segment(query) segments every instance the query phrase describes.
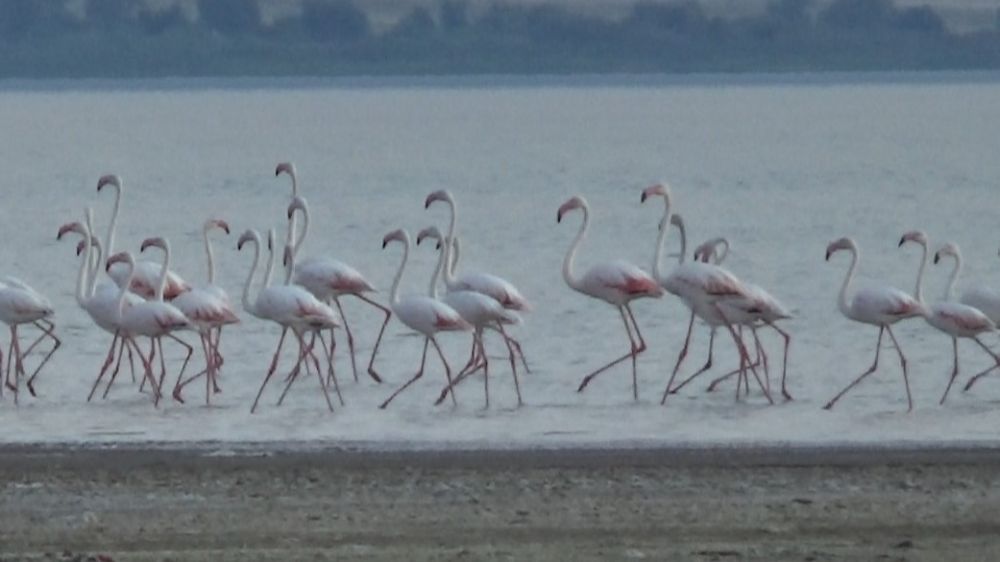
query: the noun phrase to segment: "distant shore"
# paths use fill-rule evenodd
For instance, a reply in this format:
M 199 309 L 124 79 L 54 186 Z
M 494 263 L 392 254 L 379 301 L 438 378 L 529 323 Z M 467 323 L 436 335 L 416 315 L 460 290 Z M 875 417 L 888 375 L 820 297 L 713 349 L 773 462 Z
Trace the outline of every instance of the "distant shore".
M 127 445 L 122 447 L 0 446 L 0 560 L 71 560 L 103 555 L 113 560 L 286 560 L 293 559 L 436 560 L 447 559 L 592 560 L 655 559 L 686 560 L 991 560 L 1000 545 L 1000 490 L 993 485 L 1000 460 L 1000 447 L 917 446 L 808 448 L 758 447 L 714 448 L 380 451 L 363 447 L 314 446 L 294 449 L 254 445 L 201 444 L 193 447 Z

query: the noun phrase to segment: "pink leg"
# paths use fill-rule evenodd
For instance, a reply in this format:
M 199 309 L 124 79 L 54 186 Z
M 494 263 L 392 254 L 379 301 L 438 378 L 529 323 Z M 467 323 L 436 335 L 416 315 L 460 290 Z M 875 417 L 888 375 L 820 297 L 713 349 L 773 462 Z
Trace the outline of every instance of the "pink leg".
M 882 337 L 885 330 L 885 326 L 880 326 L 876 348 L 876 352 L 874 361 L 870 368 L 864 372 L 826 404 L 824 409 L 830 410 L 839 399 L 862 380 L 877 369 L 881 345 Z
M 938 405 L 943 405 L 952 386 L 959 372 L 957 349 L 957 338 L 952 335 L 953 349 L 953 369 L 949 379 L 949 381 L 943 394 Z
M 431 339 L 430 337 L 425 337 L 425 339 L 420 367 L 416 374 L 408 381 L 389 396 L 380 406 L 381 409 L 385 409 L 393 399 L 411 385 L 417 380 L 422 377 L 425 365 L 428 346 Z
M 345 405 L 334 370 L 333 363 L 333 357 L 331 353 L 327 353 L 328 375 L 330 381 L 331 379 L 339 402 L 342 407 Z M 327 348 L 321 332 L 316 332 L 315 335 L 319 338 L 324 350 L 328 349 Z M 323 389 L 326 394 L 329 381 Z M 331 339 L 333 334 L 331 329 Z M 317 371 L 319 368 L 317 364 Z
M 629 352 L 594 371 L 585 377 L 581 382 L 576 392 L 582 392 L 596 376 L 613 366 L 618 364 L 631 358 L 633 362 L 633 378 L 635 384 L 635 363 L 637 354 L 644 350 L 644 345 L 639 347 L 633 339 L 628 319 L 625 314 L 626 306 L 622 306 L 619 310 L 629 338 L 631 348 Z M 634 396 L 637 400 L 637 384 L 634 385 Z
M 101 380 L 114 361 L 115 355 L 115 351 L 118 346 L 120 338 L 118 332 L 116 331 L 110 346 L 104 363 L 97 377 L 87 398 L 88 403 L 92 398 Z M 119 349 L 119 360 L 121 357 L 121 352 Z
M 32 373 L 27 379 L 26 384 L 30 394 L 33 396 L 37 396 L 33 385 L 36 378 L 43 367 L 62 344 L 61 340 L 53 332 L 55 326 L 51 322 L 45 321 L 39 321 L 34 323 L 44 333 L 35 341 L 39 342 L 46 337 L 52 339 L 54 343 L 53 347 L 44 357 Z
M 679 354 L 661 399 L 661 405 L 664 405 L 669 394 L 671 394 L 671 388 L 681 365 L 688 352 L 695 316 L 694 310 L 692 309 L 689 320 L 689 324 L 681 351 Z M 690 377 L 679 386 L 682 386 L 691 380 Z M 714 328 L 712 332 L 714 336 Z
M 359 380 L 356 365 L 354 341 L 353 335 L 348 322 L 338 298 L 333 296 L 333 301 L 335 304 L 343 322 L 343 327 L 347 337 L 353 375 L 356 383 Z M 333 333 L 331 329 L 331 342 L 333 337 Z
M 131 363 L 132 355 L 132 345 L 128 345 L 129 340 L 119 334 L 120 347 L 118 353 L 118 358 L 113 371 L 102 395 L 102 399 L 106 399 L 111 388 L 118 375 L 123 357 L 123 349 L 127 350 L 128 355 Z M 144 375 L 140 387 L 140 393 L 144 387 L 146 380 Z M 143 357 L 141 353 L 139 353 L 141 359 Z
M 368 372 L 372 379 L 379 383 L 382 383 L 382 378 L 373 367 L 376 355 L 378 350 L 386 328 L 391 318 L 392 313 L 390 309 L 377 303 L 370 299 L 360 294 L 354 294 L 357 298 L 379 309 L 385 314 L 385 318 L 380 330 L 372 352 L 368 367 Z
M 258 393 L 252 406 L 250 412 L 254 413 L 263 391 L 271 377 L 274 373 L 277 367 L 279 356 L 282 348 L 283 342 L 286 336 L 288 329 L 287 327 L 283 327 L 276 351 L 273 356 L 271 363 L 264 380 L 259 389 Z
M 168 333 L 164 336 L 173 340 L 186 349 L 186 355 L 181 367 L 179 376 L 182 376 L 192 356 L 194 351 L 192 346 L 185 342 L 175 335 L 171 333 Z M 162 342 L 161 340 L 160 345 L 161 355 L 162 353 Z
M 786 387 L 787 362 L 791 336 L 771 321 L 766 324 L 779 333 L 784 340 L 784 346 L 782 370 L 782 381 L 781 385 L 783 397 L 787 400 L 793 400 L 793 399 Z
M 725 326 L 733 338 L 741 357 L 740 362 L 740 367 L 741 377 L 746 379 L 746 368 L 748 368 L 754 376 L 759 386 L 771 405 L 774 403 L 770 393 L 760 378 L 752 361 L 750 360 L 748 352 L 740 336 L 739 337 L 724 312 L 723 312 L 716 303 L 715 308 L 725 322 Z M 746 380 L 747 388 L 749 385 L 748 379 Z
M 1000 356 L 998 356 L 989 349 L 978 337 L 971 338 L 992 357 L 996 363 L 996 364 L 988 368 L 973 376 L 968 382 L 962 391 L 968 391 L 979 379 L 1000 367 Z
M 675 394 L 682 388 L 698 376 L 712 368 L 713 358 L 714 341 L 717 331 L 717 330 L 714 326 L 710 332 L 710 337 L 708 354 L 708 358 L 705 364 L 697 371 L 674 388 L 670 389 L 670 394 Z M 733 372 L 734 375 L 738 370 Z
M 497 326 L 499 331 L 503 337 L 508 348 L 509 354 L 509 359 L 512 371 L 513 380 L 516 394 L 518 407 L 523 405 L 516 368 L 514 353 L 514 345 L 517 343 L 509 337 L 502 324 L 498 323 Z M 523 364 L 523 355 L 521 355 L 522 362 Z M 524 363 L 525 368 L 528 367 Z
M 450 386 L 452 382 L 451 369 L 445 358 L 441 349 L 433 336 L 428 337 L 435 348 L 438 354 L 445 371 L 447 382 Z M 453 406 L 457 406 L 457 401 L 454 391 L 451 395 Z M 483 359 L 486 360 L 484 355 Z

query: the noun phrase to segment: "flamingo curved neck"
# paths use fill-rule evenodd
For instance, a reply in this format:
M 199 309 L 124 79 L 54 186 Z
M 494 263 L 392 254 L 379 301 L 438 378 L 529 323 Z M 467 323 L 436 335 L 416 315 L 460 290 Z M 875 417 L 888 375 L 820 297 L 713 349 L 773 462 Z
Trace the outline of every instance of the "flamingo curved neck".
M 76 288 L 76 300 L 81 307 L 85 307 L 87 298 L 88 283 L 92 266 L 92 245 L 90 241 L 90 236 L 89 231 L 84 234 L 84 241 L 85 247 L 79 270 Z
M 662 259 L 663 249 L 670 226 L 671 222 L 671 201 L 666 197 L 664 197 L 664 214 L 661 223 L 664 226 L 658 231 L 653 264 L 653 274 L 655 279 L 662 284 L 662 280 L 666 278 L 662 270 Z M 682 245 L 681 261 L 687 250 Z
M 104 246 L 104 251 L 106 255 L 110 256 L 114 255 L 114 245 L 117 222 L 119 217 L 122 195 L 122 187 L 116 183 L 110 183 L 108 184 L 115 189 L 115 199 Z
M 164 252 L 164 257 L 161 268 L 159 280 L 155 294 L 155 301 L 163 302 L 170 262 L 171 260 L 170 244 L 165 241 L 163 248 Z
M 445 244 L 457 243 L 455 235 L 455 231 L 457 222 L 457 209 L 454 201 L 450 196 L 442 199 L 448 206 L 450 215 L 448 230 L 444 241 L 441 241 Z M 454 271 L 457 264 L 458 257 L 457 252 L 451 266 L 445 269 L 444 276 L 446 286 L 450 289 L 454 286 L 455 280 Z
M 214 285 L 215 272 L 214 261 L 214 252 L 209 237 L 210 225 L 206 225 L 203 230 L 203 238 L 207 259 L 207 281 L 209 286 Z
M 577 290 L 581 289 L 581 281 L 573 275 L 573 267 L 576 253 L 585 236 L 587 230 L 589 226 L 589 208 L 585 203 L 581 208 L 583 215 L 583 219 L 580 227 L 564 259 L 562 271 L 564 279 L 569 286 Z
M 683 221 L 676 225 L 679 231 L 680 243 L 680 254 L 678 262 L 679 265 L 683 264 L 686 258 L 687 246 L 687 242 L 686 227 Z M 657 257 L 659 257 L 659 252 L 657 252 Z
M 928 260 L 928 249 L 926 244 L 921 244 L 922 250 L 922 256 L 920 265 L 918 270 L 914 296 L 921 305 L 924 305 L 925 303 L 922 291 L 922 284 Z
M 297 251 L 298 245 L 293 243 L 293 236 L 296 230 L 297 223 L 295 215 L 294 214 L 288 218 L 288 229 L 286 239 L 286 245 L 293 244 L 293 251 Z M 292 190 L 292 199 L 298 197 L 297 175 L 293 170 L 289 169 L 287 172 L 291 178 Z M 300 239 L 304 238 L 304 234 Z
M 944 301 L 950 301 L 953 297 L 954 289 L 955 287 L 962 268 L 962 258 L 960 253 L 956 252 L 954 256 L 955 260 L 955 264 L 951 273 L 946 287 L 944 293 Z
M 728 255 L 730 251 L 730 246 L 728 240 L 724 238 L 720 238 L 719 243 L 723 246 L 723 250 L 721 253 L 717 253 L 715 259 L 715 265 L 719 265 L 725 260 Z
M 286 236 L 287 244 L 290 244 L 293 258 L 297 255 L 301 248 L 307 235 L 310 223 L 310 214 L 307 205 L 295 210 L 302 213 L 302 227 L 297 236 L 295 236 L 295 228 L 297 223 L 295 211 L 290 218 L 288 224 L 288 232 Z M 287 271 L 291 271 L 290 266 L 286 266 Z
M 124 305 L 126 300 L 126 296 L 131 285 L 135 274 L 135 262 L 131 254 L 126 254 L 126 261 L 129 271 L 125 281 L 119 290 L 118 302 L 117 304 L 118 318 L 121 319 L 124 312 Z
M 88 297 L 93 297 L 96 292 L 97 281 L 102 265 L 102 252 L 101 248 L 93 243 L 95 239 L 92 235 L 94 231 L 93 222 L 93 214 L 89 206 L 85 212 L 85 227 L 88 232 L 87 245 L 87 251 L 92 253 L 93 262 L 88 261 L 88 265 L 89 269 L 88 274 L 87 287 L 85 291 Z
M 268 248 L 269 254 L 261 289 L 262 290 L 270 286 L 275 262 L 274 239 L 275 238 L 273 229 L 269 231 L 268 238 Z
M 451 240 L 449 259 L 450 264 L 445 274 L 447 279 L 449 276 L 453 284 L 455 281 L 455 273 L 460 255 L 460 245 L 457 236 Z
M 447 270 L 446 263 L 451 260 L 449 257 L 450 253 L 448 249 L 450 245 L 445 242 L 447 241 L 442 241 L 437 264 L 431 277 L 429 289 L 429 296 L 434 299 L 439 299 L 438 280 L 443 269 Z
M 838 307 L 842 314 L 849 318 L 853 318 L 847 296 L 848 291 L 855 275 L 859 260 L 859 251 L 855 248 L 850 249 L 852 258 L 851 263 L 838 295 Z
M 257 311 L 250 297 L 250 289 L 256 273 L 260 258 L 260 243 L 259 238 L 250 239 L 254 246 L 254 255 L 252 263 L 243 287 L 242 298 L 242 304 L 245 310 L 253 314 Z
M 399 287 L 408 258 L 410 247 L 409 239 L 404 238 L 402 241 L 403 247 L 403 253 L 399 268 L 396 273 L 391 287 L 390 296 L 390 301 L 392 305 L 396 305 L 400 302 Z

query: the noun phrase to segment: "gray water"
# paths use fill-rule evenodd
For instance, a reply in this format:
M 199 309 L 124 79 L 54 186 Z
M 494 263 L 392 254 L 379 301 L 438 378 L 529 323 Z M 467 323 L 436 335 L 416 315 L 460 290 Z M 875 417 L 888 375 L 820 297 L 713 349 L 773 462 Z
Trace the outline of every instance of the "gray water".
M 916 319 L 898 327 L 918 408 L 908 416 L 898 362 L 887 348 L 881 370 L 829 413 L 819 407 L 871 363 L 876 330 L 843 319 L 834 304 L 848 258 L 822 261 L 826 244 L 838 236 L 853 235 L 863 250 L 859 279 L 912 289 L 919 253 L 895 248 L 902 231 L 927 229 L 933 246 L 957 241 L 966 257 L 963 285 L 1000 281 L 995 222 L 1000 174 L 995 132 L 1000 119 L 1000 82 L 988 75 L 946 76 L 841 75 L 835 79 L 793 78 L 631 80 L 435 82 L 300 83 L 287 88 L 280 82 L 13 85 L 0 91 L 5 193 L 0 213 L 8 240 L 0 248 L 5 273 L 22 278 L 52 299 L 64 345 L 39 380 L 40 397 L 14 407 L 9 392 L 0 404 L 5 440 L 369 440 L 390 443 L 552 443 L 788 441 L 792 442 L 995 440 L 1000 381 L 985 381 L 971 394 L 954 393 L 946 407 L 936 405 L 950 371 L 950 340 Z M 85 205 L 94 206 L 102 237 L 112 200 L 94 190 L 99 175 L 118 172 L 127 183 L 117 248 L 135 251 L 144 237 L 163 234 L 173 243 L 174 269 L 195 284 L 206 279 L 199 227 L 208 216 L 228 219 L 235 233 L 215 237 L 219 281 L 237 300 L 251 257 L 235 252 L 236 237 L 246 228 L 283 228 L 290 183 L 273 175 L 274 165 L 292 159 L 313 212 L 313 228 L 303 254 L 335 257 L 358 267 L 386 297 L 401 249 L 380 250 L 382 235 L 395 228 L 417 229 L 446 221 L 445 209 L 422 209 L 427 192 L 445 187 L 455 194 L 465 252 L 461 269 L 489 271 L 513 281 L 536 307 L 515 330 L 534 372 L 522 377 L 526 407 L 514 410 L 513 386 L 498 342 L 492 342 L 492 410 L 482 412 L 481 378 L 461 387 L 459 408 L 431 406 L 445 378 L 433 360 L 425 377 L 384 412 L 374 407 L 417 369 L 421 343 L 394 320 L 377 363 L 388 383 L 352 382 L 346 355 L 336 359 L 348 406 L 328 415 L 312 379 L 299 384 L 284 407 L 273 407 L 280 385 L 272 386 L 258 415 L 247 413 L 279 330 L 248 315 L 224 336 L 224 392 L 206 409 L 199 384 L 188 389 L 189 406 L 169 404 L 158 411 L 124 379 L 104 402 L 84 403 L 109 339 L 72 300 L 77 263 L 71 243 L 54 240 L 59 224 L 81 218 Z M 707 378 L 659 407 L 659 398 L 686 329 L 687 311 L 673 298 L 635 303 L 636 314 L 651 349 L 640 359 L 640 404 L 632 403 L 628 367 L 613 368 L 581 395 L 574 391 L 584 373 L 628 350 L 620 319 L 611 307 L 570 291 L 560 276 L 561 260 L 578 226 L 578 215 L 556 225 L 555 209 L 572 194 L 583 194 L 593 207 L 592 229 L 580 251 L 577 268 L 618 257 L 649 268 L 662 204 L 639 205 L 640 189 L 655 181 L 668 181 L 694 242 L 724 234 L 734 243 L 728 266 L 736 275 L 766 287 L 796 314 L 785 326 L 794 336 L 788 370 L 795 402 L 769 408 L 760 394 L 734 405 L 732 388 L 705 395 Z M 346 301 L 359 341 L 359 362 L 365 364 L 380 320 L 367 307 Z M 413 249 L 403 287 L 423 293 L 435 258 L 430 248 Z M 441 342 L 456 369 L 465 362 L 468 335 L 445 335 Z M 990 365 L 985 353 L 962 343 L 963 374 Z M 703 364 L 708 333 L 700 329 L 682 374 Z M 713 375 L 736 365 L 731 343 L 719 338 Z M 947 273 L 943 265 L 929 270 L 927 297 L 938 299 Z M 774 374 L 780 364 L 779 340 L 768 338 Z

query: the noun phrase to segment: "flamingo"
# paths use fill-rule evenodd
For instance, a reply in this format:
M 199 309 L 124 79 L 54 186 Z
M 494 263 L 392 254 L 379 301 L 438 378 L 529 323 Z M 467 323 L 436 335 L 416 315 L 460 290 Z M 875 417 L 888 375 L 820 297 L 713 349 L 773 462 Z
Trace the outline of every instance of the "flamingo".
M 838 307 L 841 313 L 850 320 L 879 327 L 875 358 L 872 365 L 825 405 L 823 409 L 831 409 L 838 400 L 852 388 L 877 369 L 881 342 L 884 332 L 888 332 L 899 357 L 908 401 L 908 411 L 912 411 L 912 398 L 908 381 L 906 359 L 892 331 L 891 326 L 904 319 L 925 315 L 926 311 L 921 303 L 904 292 L 889 286 L 868 287 L 857 290 L 852 298 L 848 299 L 848 293 L 859 262 L 859 250 L 855 241 L 847 236 L 831 242 L 826 248 L 826 262 L 837 252 L 846 250 L 852 254 L 851 263 L 838 296 Z
M 682 262 L 668 274 L 662 272 L 662 254 L 667 232 L 667 225 L 672 222 L 672 197 L 669 187 L 661 182 L 643 189 L 640 200 L 641 204 L 653 197 L 662 197 L 664 202 L 664 213 L 658 233 L 653 266 L 653 277 L 658 285 L 680 298 L 691 311 L 685 342 L 676 362 L 660 403 L 665 403 L 681 363 L 686 356 L 696 314 L 711 326 L 725 326 L 733 338 L 739 352 L 741 378 L 745 377 L 744 365 L 748 365 L 769 402 L 773 402 L 768 390 L 760 379 L 742 341 L 733 328 L 733 322 L 743 318 L 730 318 L 729 314 L 737 313 L 733 306 L 724 311 L 720 306 L 721 303 L 747 299 L 748 295 L 746 287 L 731 273 L 716 265 L 700 262 Z M 737 386 L 737 399 L 739 395 L 739 386 Z
M 184 386 L 203 374 L 206 376 L 206 405 L 210 404 L 210 397 L 213 386 L 215 392 L 220 392 L 216 383 L 216 376 L 223 360 L 217 348 L 224 325 L 238 323 L 239 319 L 233 309 L 227 293 L 214 283 L 214 256 L 208 234 L 213 229 L 220 229 L 228 235 L 230 231 L 228 223 L 218 219 L 208 219 L 202 228 L 204 244 L 208 262 L 208 285 L 203 288 L 193 288 L 176 297 L 172 302 L 192 323 L 198 331 L 206 361 L 206 368 L 185 381 L 178 378 L 172 394 L 176 401 L 183 403 L 181 392 Z
M 132 366 L 132 347 L 127 345 L 125 339 L 120 337 L 117 312 L 119 295 L 117 287 L 107 283 L 96 285 L 97 273 L 93 267 L 95 260 L 92 256 L 96 256 L 96 263 L 100 264 L 101 252 L 97 239 L 91 235 L 92 213 L 91 208 L 85 209 L 86 225 L 76 222 L 65 224 L 59 228 L 57 241 L 70 232 L 76 232 L 83 237 L 77 249 L 78 256 L 83 251 L 76 289 L 76 299 L 79 306 L 84 309 L 99 328 L 114 335 L 105 360 L 88 396 L 87 401 L 91 400 L 100 382 L 114 361 L 117 347 L 119 361 L 112 375 L 112 380 L 117 374 L 122 355 L 126 349 Z M 124 306 L 128 307 L 143 300 L 137 295 L 128 292 Z M 106 387 L 110 389 L 111 383 Z
M 115 190 L 115 199 L 104 247 L 106 255 L 111 256 L 114 252 L 114 246 L 116 227 L 120 211 L 123 188 L 123 183 L 120 176 L 111 174 L 100 177 L 96 188 L 99 194 L 105 187 L 109 186 Z M 132 285 L 130 289 L 144 298 L 148 299 L 153 298 L 157 288 L 160 271 L 159 264 L 147 261 L 138 261 L 134 271 Z M 168 271 L 164 293 L 164 299 L 169 300 L 190 289 L 189 285 L 175 273 Z M 106 270 L 116 284 L 120 286 L 124 283 L 128 272 L 123 265 Z
M 26 375 L 23 363 L 25 355 L 21 350 L 18 334 L 18 327 L 23 324 L 32 324 L 44 333 L 36 342 L 47 337 L 53 341 L 53 346 L 26 381 L 26 385 L 31 395 L 36 396 L 34 381 L 41 369 L 61 345 L 61 341 L 54 333 L 54 324 L 49 320 L 54 312 L 48 299 L 18 279 L 6 276 L 0 284 L 0 321 L 8 325 L 10 332 L 10 344 L 8 348 L 7 369 L 5 383 L 14 393 L 14 402 L 18 401 L 19 378 Z M 11 379 L 12 361 L 14 374 L 13 382 Z M 0 355 L 0 364 L 2 364 L 2 355 Z
M 484 372 L 484 383 L 485 405 L 489 408 L 488 361 L 483 342 L 483 332 L 487 327 L 497 330 L 505 339 L 508 349 L 514 383 L 519 407 L 523 404 L 518 383 L 514 351 L 508 342 L 503 324 L 516 324 L 520 319 L 515 313 L 506 309 L 496 300 L 476 291 L 447 291 L 443 299 L 445 303 L 453 308 L 470 324 L 474 327 L 473 340 L 473 360 L 457 375 L 452 384 L 444 389 L 436 403 L 442 403 L 450 390 L 462 380 L 482 368 Z M 432 226 L 419 231 L 417 239 L 417 246 L 426 238 L 436 239 L 439 252 L 439 260 L 431 279 L 429 296 L 434 299 L 438 299 L 438 280 L 442 269 L 451 258 L 448 248 L 442 246 L 442 236 L 437 227 Z M 474 361 L 478 356 L 479 362 Z
M 631 301 L 643 297 L 660 298 L 663 294 L 663 289 L 652 277 L 633 264 L 621 260 L 603 263 L 592 267 L 580 277 L 573 274 L 573 266 L 576 253 L 589 227 L 590 213 L 589 206 L 583 196 L 573 196 L 560 206 L 557 213 L 557 222 L 561 222 L 566 213 L 578 209 L 582 210 L 583 218 L 580 228 L 565 257 L 562 269 L 564 279 L 570 288 L 590 297 L 607 302 L 617 309 L 623 321 L 630 343 L 629 352 L 592 372 L 583 378 L 577 390 L 581 393 L 594 377 L 619 363 L 631 358 L 632 362 L 632 375 L 633 397 L 638 402 L 637 367 L 637 356 L 646 350 L 646 344 L 642 337 L 630 307 Z
M 399 292 L 399 285 L 408 259 L 410 248 L 410 237 L 403 229 L 397 229 L 384 236 L 382 246 L 384 250 L 390 242 L 396 241 L 403 245 L 403 253 L 400 265 L 394 278 L 390 294 L 391 309 L 403 324 L 424 336 L 424 342 L 420 368 L 414 376 L 390 395 L 379 407 L 385 409 L 393 399 L 411 385 L 423 375 L 427 354 L 428 344 L 432 344 L 437 352 L 444 368 L 448 385 L 453 385 L 451 370 L 435 337 L 440 332 L 469 330 L 473 327 L 456 311 L 442 301 L 426 296 L 409 296 L 401 298 Z M 456 396 L 452 392 L 452 402 L 456 403 Z
M 271 250 L 261 288 L 255 299 L 251 300 L 250 291 L 260 259 L 260 236 L 255 230 L 249 229 L 243 233 L 238 241 L 237 249 L 242 250 L 245 244 L 252 243 L 254 247 L 254 258 L 242 291 L 242 305 L 247 312 L 258 318 L 276 323 L 282 326 L 282 334 L 268 370 L 251 408 L 251 414 L 255 411 L 263 391 L 276 369 L 282 345 L 288 331 L 291 330 L 299 343 L 299 354 L 295 369 L 305 360 L 308 368 L 308 356 L 311 351 L 306 345 L 302 337 L 302 327 L 313 329 L 324 329 L 332 327 L 338 322 L 332 309 L 318 301 L 314 296 L 303 288 L 293 285 L 269 286 L 274 264 L 274 254 Z M 332 413 L 333 409 L 327 389 L 317 365 L 317 374 L 328 408 Z M 273 248 L 274 232 L 271 228 L 268 237 L 269 249 Z
M 445 284 L 449 291 L 465 290 L 478 292 L 495 299 L 506 309 L 523 312 L 530 312 L 531 305 L 515 286 L 507 280 L 489 273 L 475 272 L 456 275 L 455 271 L 457 267 L 460 251 L 458 238 L 455 233 L 457 221 L 457 211 L 454 198 L 448 190 L 439 190 L 429 194 L 425 200 L 425 209 L 429 209 L 435 202 L 440 201 L 449 207 L 449 221 L 448 232 L 445 239 L 452 241 L 450 267 L 446 267 L 443 272 Z M 518 352 L 526 372 L 530 372 L 518 341 L 507 336 L 508 343 Z
M 971 388 L 979 378 L 1000 366 L 1000 358 L 989 349 L 979 338 L 981 334 L 995 331 L 996 327 L 992 320 L 981 311 L 972 306 L 952 301 L 953 291 L 962 266 L 961 254 L 957 245 L 953 243 L 947 243 L 934 254 L 934 263 L 938 264 L 943 257 L 954 257 L 955 265 L 944 293 L 943 300 L 930 306 L 925 317 L 928 324 L 951 337 L 953 345 L 953 369 L 944 393 L 939 403 L 943 405 L 959 371 L 957 348 L 958 338 L 970 339 L 979 345 L 994 361 L 995 365 L 971 378 L 964 390 Z M 900 248 L 907 242 L 912 242 L 920 245 L 922 249 L 922 259 L 918 272 L 914 296 L 920 304 L 926 307 L 922 291 L 922 281 L 928 259 L 928 237 L 923 231 L 909 231 L 902 236 L 899 243 Z
M 787 400 L 793 399 L 787 389 L 787 362 L 791 336 L 777 325 L 777 321 L 791 318 L 791 314 L 779 300 L 761 287 L 744 281 L 743 285 L 747 292 L 747 298 L 726 300 L 719 304 L 729 319 L 740 318 L 740 326 L 746 325 L 753 335 L 757 356 L 756 364 L 763 363 L 766 377 L 767 375 L 767 356 L 758 336 L 757 329 L 760 324 L 769 327 L 782 337 L 784 341 L 781 387 L 782 396 Z M 694 253 L 695 258 L 706 262 L 714 258 L 714 263 L 719 266 L 731 250 L 727 238 L 720 237 L 709 240 L 697 247 Z M 708 388 L 710 392 L 721 382 L 736 374 L 738 369 L 714 380 Z M 711 367 L 711 344 L 710 342 L 708 366 Z M 719 246 L 723 247 L 722 253 L 717 250 Z
M 387 325 L 391 317 L 391 310 L 369 298 L 366 293 L 374 292 L 375 288 L 354 268 L 342 262 L 326 258 L 312 257 L 297 263 L 293 280 L 295 284 L 303 286 L 321 301 L 327 303 L 331 301 L 336 305 L 348 340 L 352 369 L 355 381 L 358 379 L 355 357 L 354 339 L 340 302 L 340 296 L 350 295 L 381 311 L 385 316 L 374 346 L 367 370 L 370 377 L 378 383 L 382 382 L 381 377 L 374 368 L 374 361 Z M 299 197 L 295 167 L 291 162 L 283 162 L 276 167 L 275 175 L 287 174 L 291 177 L 293 194 L 292 203 L 288 210 L 288 243 L 292 243 L 292 239 L 295 229 L 295 210 L 303 214 L 303 229 L 292 246 L 295 260 L 308 232 L 309 220 L 309 210 L 305 200 Z M 331 346 L 335 343 L 331 333 Z
M 138 351 L 135 336 L 150 337 L 150 352 L 148 358 L 139 353 L 145 368 L 144 378 L 151 384 L 154 395 L 154 406 L 158 405 L 166 372 L 162 342 L 162 337 L 168 336 L 187 348 L 188 352 L 184 363 L 185 367 L 193 351 L 190 346 L 171 333 L 175 331 L 190 328 L 191 324 L 181 311 L 163 300 L 163 293 L 167 283 L 167 273 L 170 261 L 169 244 L 163 238 L 151 238 L 143 241 L 140 251 L 153 246 L 163 249 L 164 259 L 161 269 L 160 281 L 155 291 L 153 299 L 136 303 L 126 308 L 125 303 L 128 290 L 135 275 L 135 261 L 130 252 L 119 252 L 107 260 L 106 268 L 111 269 L 115 263 L 125 263 L 127 267 L 127 275 L 120 288 L 118 308 L 118 323 L 122 336 Z M 159 348 L 161 372 L 159 382 L 154 377 L 152 364 L 158 347 Z

